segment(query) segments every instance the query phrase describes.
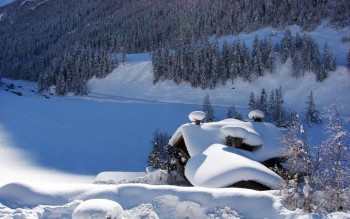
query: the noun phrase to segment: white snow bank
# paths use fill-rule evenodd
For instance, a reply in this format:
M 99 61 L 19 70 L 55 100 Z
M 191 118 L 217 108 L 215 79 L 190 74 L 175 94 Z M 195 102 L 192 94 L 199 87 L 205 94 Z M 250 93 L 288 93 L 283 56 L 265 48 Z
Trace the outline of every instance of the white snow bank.
M 110 200 L 104 199 L 92 199 L 83 202 L 75 209 L 72 215 L 72 219 L 122 219 L 123 209 L 118 203 Z
M 73 212 L 74 208 L 77 204 L 76 200 L 103 199 L 108 199 L 116 202 L 120 204 L 124 210 L 124 216 L 136 213 L 140 215 L 144 214 L 149 215 L 155 214 L 160 218 L 183 218 L 187 217 L 192 218 L 204 218 L 211 214 L 218 215 L 223 209 L 228 208 L 232 209 L 239 214 L 247 218 L 283 218 L 279 212 L 281 207 L 277 198 L 268 192 L 259 192 L 251 190 L 239 189 L 212 189 L 188 187 L 164 186 L 154 186 L 139 184 L 107 185 L 63 185 L 15 184 L 11 184 L 0 188 L 0 203 L 8 207 L 0 207 L 0 215 L 7 215 L 21 209 L 22 212 L 26 213 L 30 212 L 34 214 L 40 210 L 44 218 L 51 218 L 55 214 L 57 218 L 61 218 L 59 212 L 66 215 Z M 61 206 L 61 211 L 52 211 L 52 215 L 48 210 L 54 206 L 57 208 Z M 259 212 L 251 211 L 251 205 L 261 210 Z M 128 218 L 136 218 L 134 217 L 125 217 Z
M 220 130 L 226 137 L 229 136 L 241 138 L 243 139 L 243 143 L 247 144 L 251 146 L 259 146 L 263 144 L 263 142 L 259 134 L 251 128 L 243 125 L 237 126 L 239 125 L 230 125 L 220 128 Z
M 151 218 L 155 219 L 160 218 L 164 219 L 181 218 L 268 218 L 311 218 L 313 215 L 295 211 L 289 211 L 282 206 L 277 192 L 271 191 L 258 191 L 234 188 L 214 189 L 195 187 L 155 186 L 136 184 L 110 185 L 62 184 L 10 184 L 0 188 L 0 218 L 40 218 L 44 219 L 59 218 L 70 218 L 74 210 L 83 200 L 98 199 L 107 199 L 119 203 L 123 209 L 123 218 Z M 315 215 L 316 217 L 341 218 L 350 218 L 350 213 L 336 212 L 328 215 Z
M 102 172 L 97 175 L 95 180 L 94 183 L 99 184 L 118 184 L 132 180 L 133 180 L 140 177 L 143 177 L 147 174 L 144 172 L 120 172 L 104 171 L 106 172 Z
M 103 172 L 99 174 L 98 175 L 94 183 L 97 184 L 115 184 L 136 183 L 143 183 L 153 185 L 162 185 L 166 184 L 169 175 L 166 171 L 159 169 L 147 173 L 143 172 L 134 172 L 136 173 L 130 172 L 126 173 L 120 172 Z
M 241 181 L 253 181 L 258 182 L 270 188 L 276 188 L 283 180 L 275 173 L 263 165 L 257 162 L 237 154 L 236 154 L 234 149 L 220 144 L 213 144 L 204 153 L 191 157 L 186 165 L 185 174 L 190 182 L 195 186 L 198 186 L 214 188 L 226 187 Z

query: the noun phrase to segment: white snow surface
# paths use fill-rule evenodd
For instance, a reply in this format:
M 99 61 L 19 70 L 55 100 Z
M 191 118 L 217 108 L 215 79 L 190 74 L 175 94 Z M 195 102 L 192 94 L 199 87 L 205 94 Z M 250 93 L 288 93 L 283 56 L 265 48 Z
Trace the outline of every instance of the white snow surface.
M 181 136 L 183 137 L 190 157 L 185 167 L 185 175 L 192 185 L 206 187 L 215 188 L 226 187 L 238 182 L 252 180 L 260 183 L 271 188 L 275 188 L 282 180 L 279 176 L 266 167 L 259 163 L 268 159 L 282 156 L 282 147 L 277 138 L 282 134 L 275 125 L 269 123 L 253 122 L 246 122 L 234 119 L 226 119 L 218 122 L 204 123 L 200 125 L 195 125 L 191 123 L 182 125 L 175 133 L 169 142 L 173 146 Z M 262 145 L 258 149 L 252 152 L 231 147 L 226 147 L 226 136 L 242 137 L 244 142 L 255 146 Z
M 122 219 L 123 210 L 122 208 L 118 203 L 111 200 L 103 199 L 91 199 L 81 203 L 74 211 L 72 215 L 72 219 L 108 219 L 106 218 L 113 219 Z
M 167 180 L 169 176 L 168 172 L 160 169 L 158 169 L 151 172 L 145 173 L 147 172 L 103 172 L 98 174 L 94 182 L 96 184 L 115 184 L 136 183 L 143 183 L 151 185 L 163 185 L 167 183 Z
M 327 215 L 314 215 L 303 213 L 299 211 L 289 211 L 282 206 L 280 200 L 279 192 L 275 191 L 257 191 L 245 189 L 230 188 L 222 189 L 215 189 L 192 187 L 160 186 L 155 186 L 140 184 L 106 185 L 79 184 L 9 184 L 0 188 L 0 218 L 36 218 L 48 219 L 57 218 L 70 218 L 74 210 L 84 201 L 92 199 L 105 199 L 113 201 L 119 204 L 123 209 L 122 215 L 124 219 L 145 218 L 160 218 L 164 219 L 181 218 L 276 218 L 350 218 L 350 213 L 336 212 Z
M 97 175 L 95 180 L 94 183 L 101 184 L 117 184 L 127 181 L 133 180 L 140 177 L 143 177 L 148 173 L 144 172 L 120 172 L 114 171 L 116 172 L 110 171 L 104 171 L 106 172 L 102 172 Z

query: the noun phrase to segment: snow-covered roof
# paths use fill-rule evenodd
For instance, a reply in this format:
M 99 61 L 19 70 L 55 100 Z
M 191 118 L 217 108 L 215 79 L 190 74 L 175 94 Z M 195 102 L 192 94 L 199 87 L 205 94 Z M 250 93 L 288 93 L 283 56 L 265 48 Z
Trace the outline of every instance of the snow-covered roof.
M 262 145 L 262 140 L 259 134 L 249 127 L 246 126 L 242 124 L 238 125 L 233 125 L 223 126 L 220 130 L 226 137 L 229 136 L 235 137 L 242 138 L 244 143 L 253 146 L 257 146 Z
M 282 180 L 279 176 L 263 165 L 258 163 L 274 158 L 283 156 L 281 149 L 282 146 L 277 138 L 281 135 L 280 130 L 273 124 L 261 122 L 246 122 L 234 119 L 225 119 L 225 120 L 197 125 L 190 123 L 180 126 L 168 143 L 173 146 L 182 135 L 190 156 L 185 168 L 185 174 L 188 180 L 195 186 L 214 187 L 225 187 L 240 181 L 246 181 L 250 180 L 255 181 L 272 188 Z M 243 142 L 252 146 L 262 145 L 254 151 L 248 151 L 228 146 L 226 146 L 226 136 L 231 135 L 243 138 Z

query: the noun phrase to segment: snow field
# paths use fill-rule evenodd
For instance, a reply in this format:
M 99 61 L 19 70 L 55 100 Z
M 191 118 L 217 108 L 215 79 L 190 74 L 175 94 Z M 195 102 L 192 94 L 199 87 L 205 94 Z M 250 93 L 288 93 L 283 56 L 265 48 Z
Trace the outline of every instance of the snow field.
M 276 198 L 269 192 L 260 192 L 242 189 L 210 189 L 202 188 L 166 186 L 154 186 L 138 184 L 110 185 L 85 185 L 57 184 L 50 187 L 41 185 L 19 184 L 11 184 L 0 188 L 0 201 L 4 206 L 0 206 L 0 215 L 14 215 L 21 212 L 22 218 L 27 218 L 31 215 L 35 218 L 50 218 L 54 215 L 57 217 L 71 215 L 74 210 L 79 211 L 79 209 L 87 210 L 97 208 L 102 201 L 86 202 L 90 205 L 86 205 L 80 200 L 101 199 L 107 199 L 119 203 L 124 210 L 123 215 L 124 218 L 148 218 L 214 218 L 222 215 L 233 216 L 228 218 L 239 218 L 243 215 L 248 218 L 258 218 L 262 217 L 275 218 L 283 218 L 280 212 L 281 208 Z M 264 209 L 258 212 L 251 211 L 251 205 Z M 113 203 L 104 206 L 109 208 L 116 205 Z M 78 208 L 80 203 L 82 208 Z M 105 208 L 102 212 L 106 212 Z

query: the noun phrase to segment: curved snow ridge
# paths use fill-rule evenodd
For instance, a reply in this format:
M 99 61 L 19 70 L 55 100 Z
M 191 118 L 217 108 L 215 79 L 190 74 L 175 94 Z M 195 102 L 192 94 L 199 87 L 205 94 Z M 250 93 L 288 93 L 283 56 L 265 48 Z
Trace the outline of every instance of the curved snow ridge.
M 101 198 L 111 198 L 113 193 L 117 193 L 117 188 L 108 185 L 98 186 L 91 184 L 80 184 L 48 183 L 42 184 L 38 183 L 32 184 L 16 183 L 12 183 L 4 186 L 0 188 L 0 203 L 1 203 L 9 207 L 13 207 L 15 208 L 23 206 L 31 206 L 33 207 L 39 205 L 62 205 L 72 201 L 90 198 L 97 196 Z
M 275 173 L 263 165 L 257 162 L 235 153 L 231 153 L 231 148 L 220 144 L 213 144 L 201 155 L 197 155 L 189 159 L 185 169 L 185 174 L 193 185 L 212 188 L 226 187 L 241 181 L 255 181 L 271 188 L 276 188 L 283 180 Z
M 271 192 L 265 191 L 264 192 L 245 189 L 230 188 L 220 189 L 216 189 L 193 187 L 161 186 L 154 186 L 142 184 L 104 185 L 82 185 L 69 184 L 65 185 L 35 184 L 20 184 L 9 184 L 0 188 L 0 202 L 9 208 L 25 208 L 32 207 L 34 210 L 39 204 L 44 210 L 51 206 L 68 206 L 61 210 L 67 215 L 72 214 L 78 202 L 75 200 L 103 199 L 107 199 L 119 203 L 124 210 L 133 209 L 145 204 L 152 205 L 160 218 L 172 218 L 172 213 L 176 214 L 182 212 L 186 209 L 194 211 L 191 217 L 201 215 L 206 210 L 232 208 L 245 218 L 283 218 L 280 212 L 284 209 L 279 203 L 279 199 Z M 252 205 L 258 209 L 263 209 L 258 212 L 251 209 Z M 69 205 L 67 203 L 75 203 Z

